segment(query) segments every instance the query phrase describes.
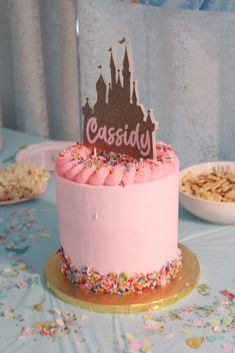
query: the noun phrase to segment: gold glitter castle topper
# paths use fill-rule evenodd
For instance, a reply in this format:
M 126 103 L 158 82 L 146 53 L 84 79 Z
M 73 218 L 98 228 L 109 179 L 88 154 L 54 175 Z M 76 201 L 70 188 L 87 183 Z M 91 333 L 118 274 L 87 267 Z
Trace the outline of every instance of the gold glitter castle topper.
M 86 103 L 82 109 L 84 117 L 84 124 L 83 141 L 85 145 L 97 148 L 104 151 L 109 152 L 123 153 L 136 158 L 156 158 L 156 139 L 155 132 L 157 124 L 149 109 L 146 117 L 143 106 L 139 104 L 135 81 L 131 81 L 132 71 L 131 73 L 130 52 L 125 37 L 118 43 L 125 43 L 125 51 L 122 71 L 116 68 L 112 46 L 109 50 L 110 54 L 110 61 L 111 81 L 107 86 L 101 72 L 96 84 L 97 100 L 93 107 L 90 106 L 88 97 Z M 101 68 L 101 65 L 97 68 Z

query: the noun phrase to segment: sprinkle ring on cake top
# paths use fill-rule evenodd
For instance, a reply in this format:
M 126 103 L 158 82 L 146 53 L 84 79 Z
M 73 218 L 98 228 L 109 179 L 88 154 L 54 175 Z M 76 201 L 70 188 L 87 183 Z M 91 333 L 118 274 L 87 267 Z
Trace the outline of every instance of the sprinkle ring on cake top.
M 115 186 L 120 185 L 123 186 L 136 183 L 141 183 L 162 178 L 170 174 L 179 168 L 179 162 L 170 145 L 162 143 L 157 144 L 157 159 L 137 159 L 124 154 L 111 152 L 107 153 L 96 149 L 89 148 L 80 143 L 79 143 L 61 152 L 56 159 L 56 170 L 59 175 L 67 179 L 81 184 Z

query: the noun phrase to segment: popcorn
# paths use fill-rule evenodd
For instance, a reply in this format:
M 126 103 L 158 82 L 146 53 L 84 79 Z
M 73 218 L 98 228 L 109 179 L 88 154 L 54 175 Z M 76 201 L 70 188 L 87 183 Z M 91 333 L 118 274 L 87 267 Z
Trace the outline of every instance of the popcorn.
M 182 178 L 180 187 L 180 191 L 193 196 L 204 199 L 213 201 L 224 202 L 235 202 L 235 173 L 230 171 L 226 173 L 219 171 L 214 170 L 209 173 L 203 173 L 194 177 L 190 171 Z
M 40 167 L 36 165 L 24 163 L 15 163 L 0 169 L 0 201 L 13 201 L 36 196 L 42 192 L 44 186 L 49 178 L 49 173 Z

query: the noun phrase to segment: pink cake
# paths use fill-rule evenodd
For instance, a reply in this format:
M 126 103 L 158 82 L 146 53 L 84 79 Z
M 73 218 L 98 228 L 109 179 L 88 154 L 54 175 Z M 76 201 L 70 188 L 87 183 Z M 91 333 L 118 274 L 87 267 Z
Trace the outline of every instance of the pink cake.
M 178 247 L 178 202 L 179 162 L 171 147 L 163 143 L 158 143 L 156 147 L 157 151 L 157 159 L 135 159 L 126 155 L 111 152 L 107 153 L 91 148 L 86 147 L 82 144 L 77 144 L 60 153 L 56 159 L 56 188 L 61 247 L 58 252 L 61 260 L 61 270 L 66 278 L 80 288 L 88 288 L 94 291 L 117 294 L 124 294 L 132 292 L 141 292 L 163 286 L 171 281 L 179 270 L 181 265 L 181 256 Z

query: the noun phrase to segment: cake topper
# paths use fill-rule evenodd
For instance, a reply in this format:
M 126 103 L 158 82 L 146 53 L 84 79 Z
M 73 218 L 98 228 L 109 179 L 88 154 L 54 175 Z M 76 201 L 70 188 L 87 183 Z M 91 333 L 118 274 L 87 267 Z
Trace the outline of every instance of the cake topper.
M 136 85 L 135 81 L 131 82 L 131 68 L 129 50 L 125 37 L 118 43 L 125 43 L 125 51 L 122 71 L 116 69 L 112 47 L 108 50 L 110 53 L 110 61 L 111 81 L 107 86 L 102 74 L 102 65 L 97 66 L 100 70 L 100 75 L 96 83 L 97 100 L 93 108 L 86 97 L 86 103 L 82 109 L 84 117 L 84 126 L 83 141 L 85 145 L 95 147 L 108 152 L 114 152 L 127 154 L 135 158 L 156 158 L 156 139 L 155 132 L 157 124 L 149 109 L 146 117 L 143 106 L 139 104 Z

